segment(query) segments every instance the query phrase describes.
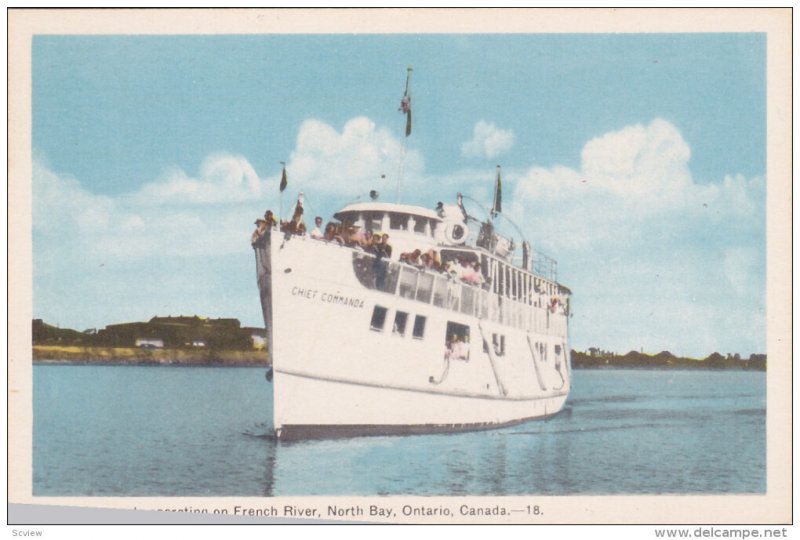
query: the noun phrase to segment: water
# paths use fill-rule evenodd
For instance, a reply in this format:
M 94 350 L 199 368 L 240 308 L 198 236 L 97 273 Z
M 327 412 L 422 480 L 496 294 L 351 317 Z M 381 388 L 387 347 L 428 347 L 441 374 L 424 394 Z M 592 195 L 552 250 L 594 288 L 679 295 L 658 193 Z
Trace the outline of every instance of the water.
M 532 422 L 505 429 L 473 433 L 278 443 L 271 434 L 271 385 L 265 381 L 263 368 L 239 368 L 34 365 L 33 494 L 39 496 L 264 496 L 305 495 L 551 495 L 764 493 L 766 488 L 765 373 L 626 370 L 575 370 L 573 391 L 563 413 L 550 420 Z

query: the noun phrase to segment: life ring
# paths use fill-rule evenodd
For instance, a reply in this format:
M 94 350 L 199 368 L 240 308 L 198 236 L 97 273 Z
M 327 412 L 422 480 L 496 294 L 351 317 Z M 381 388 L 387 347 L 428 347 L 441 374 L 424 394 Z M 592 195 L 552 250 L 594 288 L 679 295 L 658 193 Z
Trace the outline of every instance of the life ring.
M 469 230 L 466 225 L 459 223 L 448 223 L 444 232 L 445 238 L 449 243 L 456 244 L 463 244 L 466 240 Z

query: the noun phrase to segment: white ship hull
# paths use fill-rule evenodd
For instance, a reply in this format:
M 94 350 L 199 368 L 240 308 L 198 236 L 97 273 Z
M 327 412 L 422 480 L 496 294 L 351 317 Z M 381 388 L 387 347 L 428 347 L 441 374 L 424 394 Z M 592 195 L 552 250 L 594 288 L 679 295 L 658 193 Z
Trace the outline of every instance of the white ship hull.
M 274 430 L 281 440 L 366 435 L 424 433 L 486 429 L 554 415 L 563 408 L 571 386 L 566 312 L 554 312 L 547 302 L 520 285 L 514 302 L 493 294 L 485 288 L 454 282 L 443 276 L 416 277 L 423 272 L 392 261 L 383 291 L 373 286 L 372 257 L 338 245 L 302 236 L 286 236 L 274 229 L 254 245 L 274 379 Z M 469 339 L 465 355 L 447 354 L 446 335 L 455 324 Z

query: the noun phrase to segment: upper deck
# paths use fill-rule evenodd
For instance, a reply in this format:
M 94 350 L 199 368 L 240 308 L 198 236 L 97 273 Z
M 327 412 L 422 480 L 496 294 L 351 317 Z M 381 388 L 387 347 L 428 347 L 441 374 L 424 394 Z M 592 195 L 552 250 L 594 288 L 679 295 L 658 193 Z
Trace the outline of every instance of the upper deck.
M 468 216 L 461 206 L 441 204 L 434 210 L 418 206 L 371 201 L 349 204 L 334 215 L 343 229 L 352 228 L 363 232 L 364 236 L 372 234 L 388 234 L 393 249 L 392 260 L 398 260 L 401 254 L 418 250 L 423 253 L 431 249 L 439 251 L 447 247 L 452 254 L 455 250 L 472 260 L 494 260 L 502 266 L 510 265 L 522 271 L 557 282 L 557 263 L 554 259 L 533 250 L 524 241 L 520 253 L 513 240 L 495 233 L 491 224 Z

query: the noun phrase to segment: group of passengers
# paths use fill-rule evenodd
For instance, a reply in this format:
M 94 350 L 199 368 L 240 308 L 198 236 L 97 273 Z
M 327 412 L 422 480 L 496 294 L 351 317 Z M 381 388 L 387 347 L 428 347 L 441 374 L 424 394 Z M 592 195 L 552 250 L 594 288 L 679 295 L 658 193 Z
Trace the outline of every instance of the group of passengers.
M 415 251 L 402 253 L 399 257 L 399 261 L 422 269 L 423 268 L 438 271 L 444 271 L 444 268 L 438 254 L 435 249 L 429 249 L 425 254 L 419 249 L 413 250 Z
M 426 269 L 438 272 L 445 273 L 466 283 L 478 286 L 482 286 L 486 281 L 482 273 L 480 263 L 476 261 L 471 261 L 464 257 L 460 257 L 443 263 L 435 249 L 430 249 L 424 253 L 419 249 L 413 250 L 415 251 L 402 253 L 399 258 L 399 261 L 416 267 L 420 269 Z
M 266 231 L 277 225 L 277 220 L 270 209 L 265 212 L 264 219 L 260 218 L 255 221 L 256 228 L 251 237 L 251 242 L 254 243 L 265 234 Z
M 373 254 L 379 257 L 390 258 L 392 251 L 392 247 L 389 243 L 389 235 L 385 233 L 374 232 L 368 229 L 364 229 L 358 226 L 329 222 L 326 226 L 324 232 L 316 234 L 312 231 L 312 238 L 338 243 L 340 245 Z M 321 228 L 322 218 L 316 217 L 317 229 Z

